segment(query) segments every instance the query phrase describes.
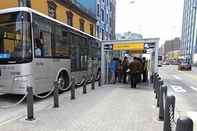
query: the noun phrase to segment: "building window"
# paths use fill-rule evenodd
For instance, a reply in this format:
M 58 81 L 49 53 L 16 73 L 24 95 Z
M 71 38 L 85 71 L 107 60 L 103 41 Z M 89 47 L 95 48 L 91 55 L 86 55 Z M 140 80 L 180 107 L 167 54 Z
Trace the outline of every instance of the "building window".
M 68 11 L 66 12 L 67 16 L 67 24 L 71 26 L 73 26 L 73 13 L 70 11 Z
M 94 27 L 93 29 L 93 24 L 90 24 L 90 35 L 94 36 L 92 35 L 94 35 L 94 29 L 93 31 Z
M 111 1 L 110 4 L 110 11 L 112 11 L 112 6 L 113 6 Z
M 108 23 L 108 13 L 106 16 L 106 23 Z
M 80 19 L 80 30 L 83 31 L 84 31 L 84 25 L 85 21 L 82 19 Z
M 31 0 L 18 0 L 19 2 L 18 1 L 19 5 L 19 6 L 24 7 L 31 7 Z
M 104 29 L 102 29 L 102 40 L 104 40 Z
M 56 9 L 57 5 L 51 0 L 48 0 L 48 15 L 53 18 L 56 18 Z
M 97 4 L 97 15 L 99 18 L 100 14 L 100 6 L 101 5 Z
M 110 18 L 110 22 L 108 23 L 110 23 L 110 27 L 112 27 L 112 21 L 113 23 L 112 18 Z
M 97 37 L 100 38 L 100 30 L 98 25 L 96 31 L 97 29 Z
M 103 22 L 104 20 L 104 10 L 102 8 L 101 13 L 101 18 Z

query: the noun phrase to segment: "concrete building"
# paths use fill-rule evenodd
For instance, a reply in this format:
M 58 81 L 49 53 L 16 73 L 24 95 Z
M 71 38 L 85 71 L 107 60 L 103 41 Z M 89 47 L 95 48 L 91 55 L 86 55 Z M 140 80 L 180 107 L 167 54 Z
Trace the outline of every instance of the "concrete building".
M 165 60 L 174 59 L 173 56 L 176 56 L 176 60 L 177 58 L 177 53 L 180 52 L 180 38 L 176 38 L 174 39 L 165 41 L 164 45 L 162 46 L 164 46 L 163 49 L 163 55 Z
M 60 21 L 76 28 L 89 34 L 93 36 L 96 36 L 95 28 L 96 26 L 96 17 L 90 13 L 79 3 L 76 2 L 78 1 L 68 0 L 3 0 L 0 5 L 0 9 L 10 8 L 15 7 L 23 6 L 31 8 L 35 10 L 51 17 Z
M 116 11 L 115 13 L 116 5 L 116 0 L 97 0 L 97 10 L 96 17 L 97 15 L 96 32 L 96 36 L 101 39 L 104 40 L 110 40 L 115 39 L 115 15 Z
M 197 35 L 196 30 L 196 16 L 197 4 L 197 0 L 184 0 L 183 18 L 182 27 L 181 44 L 181 53 L 183 57 L 188 59 L 187 60 L 191 62 L 195 62 L 195 60 L 194 56 L 197 56 L 194 54 L 197 54 L 197 47 L 196 42 L 197 44 L 196 35 Z

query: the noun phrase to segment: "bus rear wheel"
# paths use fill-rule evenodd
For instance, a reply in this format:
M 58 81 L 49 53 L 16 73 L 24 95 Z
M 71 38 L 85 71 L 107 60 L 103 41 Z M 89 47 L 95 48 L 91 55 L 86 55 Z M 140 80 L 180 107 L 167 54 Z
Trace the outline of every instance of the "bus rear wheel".
M 68 87 L 69 83 L 69 79 L 67 75 L 63 73 L 60 73 L 59 78 L 58 76 L 58 80 L 59 88 L 62 89 L 66 89 Z

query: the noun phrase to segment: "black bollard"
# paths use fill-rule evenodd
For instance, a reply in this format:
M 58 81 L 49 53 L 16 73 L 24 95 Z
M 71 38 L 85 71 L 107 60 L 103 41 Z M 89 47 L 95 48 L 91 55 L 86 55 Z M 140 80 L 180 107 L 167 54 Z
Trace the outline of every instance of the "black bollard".
M 161 77 L 157 77 L 155 91 L 156 89 L 156 95 L 158 93 L 157 91 L 159 84 L 160 79 L 161 81 Z
M 187 117 L 181 117 L 183 118 L 178 118 L 176 127 L 176 131 L 193 131 L 193 123 L 192 119 L 191 119 Z
M 153 80 L 152 84 L 153 82 L 153 89 L 155 86 L 155 81 L 157 77 L 157 73 L 154 73 L 152 77 L 152 82 Z
M 158 92 L 159 82 L 161 79 L 159 76 L 156 80 L 155 90 L 156 94 L 155 98 L 157 99 L 158 97 Z
M 52 107 L 57 108 L 59 107 L 59 86 L 60 82 L 59 84 L 56 80 L 54 83 L 54 94 L 53 92 L 54 98 L 54 106 Z
M 71 94 L 70 99 L 73 100 L 75 99 L 75 79 L 73 77 L 72 79 L 71 92 Z
M 158 86 L 157 93 L 158 91 L 157 103 L 157 107 L 159 107 L 159 106 L 160 102 L 159 104 L 160 98 L 160 90 L 163 84 L 163 80 L 160 80 Z
M 30 121 L 35 120 L 34 115 L 33 103 L 34 101 L 33 95 L 33 91 L 32 87 L 27 87 L 27 116 L 26 120 Z
M 154 74 L 153 81 L 153 85 L 154 93 L 156 93 L 156 82 L 158 78 L 158 75 L 156 74 Z
M 154 72 L 150 77 L 150 82 L 153 83 L 154 81 Z
M 91 85 L 92 90 L 96 89 L 95 88 L 95 77 L 93 73 L 92 77 L 93 77 Z
M 161 86 L 160 91 L 160 97 L 159 101 L 160 99 L 159 104 L 160 102 L 159 107 L 159 120 L 163 121 L 164 119 L 164 109 L 165 105 L 163 104 L 165 104 L 165 100 L 167 95 L 167 86 Z
M 165 104 L 164 117 L 164 127 L 163 125 L 164 129 L 163 127 L 164 130 L 162 131 L 172 131 L 172 127 L 171 123 L 172 125 L 171 121 L 174 120 L 174 116 L 175 102 L 175 96 L 168 96 L 167 95 Z
M 85 81 L 83 85 L 83 94 L 86 94 L 87 92 L 87 85 L 86 87 L 87 83 L 87 80 L 84 76 L 85 80 Z

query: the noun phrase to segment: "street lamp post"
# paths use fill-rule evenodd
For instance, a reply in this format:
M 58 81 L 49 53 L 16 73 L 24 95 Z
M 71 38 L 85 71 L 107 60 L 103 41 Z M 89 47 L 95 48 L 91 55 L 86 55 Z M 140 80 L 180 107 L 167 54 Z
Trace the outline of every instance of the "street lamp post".
M 194 11 L 194 22 L 193 33 L 192 42 L 191 53 L 190 58 L 191 56 L 190 61 L 191 65 L 193 62 L 193 53 L 195 42 L 194 44 L 195 40 L 195 32 L 196 28 L 195 30 L 196 26 L 196 13 L 197 7 L 195 6 L 193 7 Z

